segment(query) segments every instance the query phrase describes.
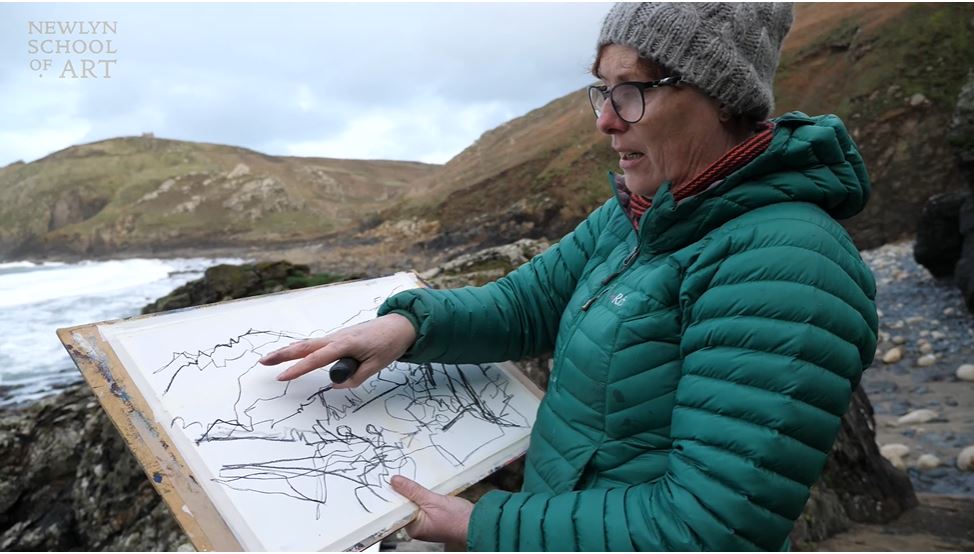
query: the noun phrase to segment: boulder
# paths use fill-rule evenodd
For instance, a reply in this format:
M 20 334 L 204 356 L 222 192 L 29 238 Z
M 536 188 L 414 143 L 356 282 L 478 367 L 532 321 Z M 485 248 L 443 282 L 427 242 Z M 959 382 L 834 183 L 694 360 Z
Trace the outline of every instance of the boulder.
M 86 550 L 171 551 L 188 544 L 187 539 L 85 384 L 79 384 L 69 388 L 59 395 L 41 400 L 24 409 L 0 411 L 0 550 Z
M 917 262 L 925 267 L 936 277 L 943 277 L 951 275 L 960 257 L 963 238 L 960 232 L 959 219 L 961 205 L 973 194 L 968 191 L 953 191 L 931 196 L 922 210 L 916 234 L 914 249 L 914 257 Z
M 842 420 L 840 431 L 819 481 L 812 489 L 810 498 L 791 535 L 795 550 L 801 550 L 803 544 L 823 540 L 851 527 L 853 523 L 883 523 L 891 521 L 907 510 L 919 504 L 908 475 L 895 467 L 881 455 L 876 440 L 873 409 L 864 390 L 859 385 L 853 394 L 848 411 Z
M 956 265 L 954 275 L 955 281 L 961 292 L 968 310 L 974 313 L 974 195 L 970 195 L 960 208 L 959 219 L 959 226 L 963 239 L 959 260 Z
M 188 283 L 141 309 L 143 314 L 208 304 L 226 300 L 246 297 L 338 281 L 346 277 L 326 274 L 312 274 L 308 266 L 284 261 L 237 265 L 224 264 L 211 267 L 206 270 L 203 278 Z
M 948 139 L 953 148 L 960 167 L 968 182 L 969 188 L 974 187 L 974 69 L 970 69 L 958 95 L 953 114 L 948 130 Z M 955 268 L 955 282 L 961 291 L 968 309 L 974 314 L 974 194 L 970 194 L 960 208 L 959 215 L 959 230 L 962 240 L 959 259 Z
M 948 128 L 947 138 L 953 147 L 957 159 L 962 169 L 967 173 L 969 178 L 974 178 L 974 67 L 968 73 L 965 81 L 960 90 Z

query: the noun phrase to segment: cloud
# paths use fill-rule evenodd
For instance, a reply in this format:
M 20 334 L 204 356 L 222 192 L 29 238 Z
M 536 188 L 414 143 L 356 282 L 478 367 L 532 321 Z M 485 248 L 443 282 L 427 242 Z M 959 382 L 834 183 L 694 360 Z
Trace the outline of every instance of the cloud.
M 44 156 L 56 150 L 83 141 L 92 128 L 88 119 L 76 115 L 76 108 L 83 93 L 80 87 L 49 82 L 35 84 L 30 92 L 12 95 L 0 102 L 0 136 L 0 152 L 9 153 L 0 159 L 0 166 L 19 160 L 30 161 Z
M 152 131 L 161 137 L 238 145 L 274 154 L 443 161 L 458 153 L 487 130 L 585 85 L 599 25 L 608 4 L 186 4 L 4 5 L 0 8 L 0 107 L 0 165 L 19 159 L 31 160 L 76 143 Z M 29 20 L 117 20 L 114 42 L 118 55 L 111 79 L 56 80 L 29 70 L 27 46 Z
M 349 114 L 349 121 L 340 129 L 323 132 L 321 138 L 301 141 L 286 141 L 273 145 L 274 149 L 283 149 L 288 155 L 359 159 L 411 159 L 428 163 L 444 163 L 473 142 L 483 131 L 501 124 L 515 115 L 501 102 L 451 103 L 445 99 L 432 96 L 418 96 L 410 105 L 394 108 L 374 107 Z M 422 152 L 421 156 L 415 156 L 415 152 Z

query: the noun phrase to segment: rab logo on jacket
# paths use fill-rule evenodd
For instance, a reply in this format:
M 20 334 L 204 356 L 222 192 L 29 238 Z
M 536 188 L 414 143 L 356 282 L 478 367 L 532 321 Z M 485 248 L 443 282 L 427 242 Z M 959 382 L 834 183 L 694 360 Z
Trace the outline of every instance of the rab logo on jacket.
M 611 301 L 612 303 L 618 307 L 620 307 L 624 304 L 626 300 L 626 296 L 624 294 L 620 293 L 619 292 Z

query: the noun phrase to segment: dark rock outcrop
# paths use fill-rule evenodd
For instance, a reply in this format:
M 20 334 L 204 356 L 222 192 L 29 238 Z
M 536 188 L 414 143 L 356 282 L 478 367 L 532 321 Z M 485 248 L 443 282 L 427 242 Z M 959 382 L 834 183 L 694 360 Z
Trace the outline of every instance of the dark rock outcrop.
M 955 280 L 963 295 L 968 309 L 974 314 L 974 67 L 968 73 L 966 81 L 959 94 L 948 133 L 948 137 L 972 193 L 961 207 L 959 217 L 959 231 L 963 238 L 959 260 L 955 269 Z
M 974 194 L 971 194 L 960 208 L 959 221 L 959 230 L 963 237 L 963 241 L 960 254 L 960 258 L 955 268 L 955 281 L 963 296 L 968 310 L 974 313 Z
M 791 536 L 793 543 L 799 545 L 812 541 L 821 541 L 849 528 L 852 523 L 883 523 L 891 521 L 918 503 L 908 475 L 896 469 L 880 454 L 876 443 L 875 424 L 872 406 L 861 386 L 855 390 L 848 411 L 843 419 L 840 431 L 819 481 L 812 489 L 810 498 Z
M 967 191 L 954 191 L 931 196 L 924 207 L 920 217 L 914 249 L 914 257 L 917 262 L 925 267 L 936 277 L 945 277 L 953 274 L 955 266 L 960 257 L 963 237 L 960 231 L 959 220 L 961 206 L 972 194 Z
M 238 265 L 219 265 L 207 269 L 203 278 L 188 283 L 143 308 L 141 313 L 145 314 L 208 304 L 233 299 L 247 297 L 339 281 L 345 278 L 327 274 L 311 274 L 308 265 L 293 264 L 283 261 Z
M 90 550 L 134 551 L 187 549 L 188 541 L 119 435 L 87 387 L 83 384 L 74 386 L 57 396 L 44 399 L 26 408 L 0 413 L 0 550 Z
M 954 151 L 961 168 L 965 173 L 969 181 L 974 182 L 974 67 L 967 74 L 966 81 L 960 90 L 949 127 L 947 136 L 950 144 L 954 147 Z
M 914 255 L 917 262 L 925 266 L 936 277 L 946 277 L 953 273 L 955 282 L 962 293 L 968 310 L 974 313 L 974 67 L 969 72 L 957 98 L 947 135 L 967 187 L 954 192 L 931 196 L 923 211 L 917 233 Z

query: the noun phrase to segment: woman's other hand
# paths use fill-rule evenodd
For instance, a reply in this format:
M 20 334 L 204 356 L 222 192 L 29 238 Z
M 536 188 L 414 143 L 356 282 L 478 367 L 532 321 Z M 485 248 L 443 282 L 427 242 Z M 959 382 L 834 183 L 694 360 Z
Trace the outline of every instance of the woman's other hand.
M 400 314 L 388 314 L 381 317 L 340 330 L 324 337 L 300 341 L 261 357 L 260 364 L 273 365 L 292 360 L 301 359 L 276 377 L 281 381 L 288 381 L 334 362 L 343 357 L 353 357 L 361 363 L 358 369 L 345 383 L 335 384 L 333 388 L 350 388 L 355 387 L 402 356 L 416 340 L 416 332 L 411 322 Z
M 394 476 L 390 482 L 393 490 L 415 503 L 421 509 L 417 516 L 405 529 L 410 538 L 426 541 L 445 543 L 447 551 L 465 551 L 469 521 L 474 505 L 465 499 L 435 493 L 413 481 L 401 476 Z

